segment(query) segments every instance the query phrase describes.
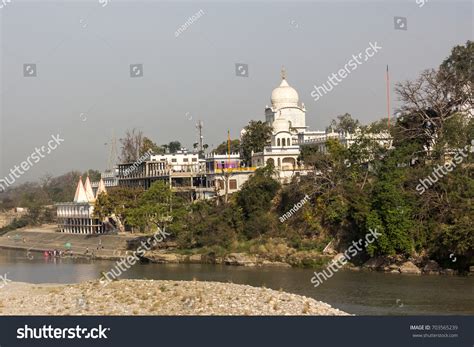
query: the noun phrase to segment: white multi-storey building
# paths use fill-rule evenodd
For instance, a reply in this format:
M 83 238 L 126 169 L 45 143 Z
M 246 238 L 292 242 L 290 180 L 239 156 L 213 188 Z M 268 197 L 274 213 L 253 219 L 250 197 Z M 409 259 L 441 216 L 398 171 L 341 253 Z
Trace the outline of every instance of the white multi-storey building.
M 297 91 L 288 84 L 284 70 L 282 70 L 282 80 L 279 86 L 272 91 L 271 98 L 271 106 L 266 106 L 265 111 L 265 121 L 273 127 L 270 145 L 265 147 L 262 152 L 253 153 L 252 158 L 252 166 L 259 167 L 272 163 L 275 167 L 281 181 L 286 182 L 297 172 L 305 172 L 304 168 L 299 166 L 297 160 L 300 153 L 300 144 L 324 135 L 325 131 L 309 131 L 306 125 L 306 109 L 304 104 L 299 102 L 299 97 Z
M 342 144 L 347 147 L 351 146 L 361 134 L 359 131 L 353 134 L 347 133 L 338 133 L 322 131 L 310 131 L 306 125 L 306 109 L 304 104 L 299 102 L 299 97 L 297 91 L 288 84 L 284 70 L 282 72 L 282 80 L 279 86 L 272 91 L 271 98 L 271 106 L 266 106 L 265 111 L 265 116 L 266 122 L 272 126 L 271 145 L 264 147 L 263 152 L 253 153 L 252 158 L 252 166 L 261 167 L 271 163 L 275 166 L 279 179 L 283 182 L 287 182 L 295 173 L 304 174 L 307 172 L 304 167 L 299 165 L 297 160 L 300 153 L 300 146 L 313 144 L 318 146 L 320 151 L 325 152 L 326 148 L 326 143 L 328 139 L 337 139 Z M 381 145 L 391 147 L 391 136 L 387 133 L 367 135 L 376 141 Z
M 204 165 L 204 161 L 200 161 L 198 153 L 190 153 L 186 151 L 179 151 L 176 153 L 170 154 L 166 154 L 150 155 L 150 161 L 155 162 L 161 162 L 165 164 L 173 172 L 198 172 L 201 170 L 201 166 Z

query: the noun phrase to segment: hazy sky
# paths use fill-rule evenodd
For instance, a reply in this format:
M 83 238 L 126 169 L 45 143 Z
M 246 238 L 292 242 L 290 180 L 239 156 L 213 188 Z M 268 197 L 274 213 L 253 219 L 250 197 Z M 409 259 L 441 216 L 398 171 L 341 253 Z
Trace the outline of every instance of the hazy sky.
M 160 145 L 176 139 L 189 148 L 197 141 L 196 120 L 203 120 L 205 141 L 212 147 L 225 140 L 229 128 L 234 139 L 249 120 L 264 120 L 264 107 L 270 104 L 271 91 L 280 83 L 280 68 L 285 65 L 289 82 L 298 92 L 307 109 L 307 124 L 312 129 L 323 129 L 336 115 L 348 112 L 365 123 L 384 117 L 386 113 L 385 90 L 385 68 L 389 64 L 392 83 L 416 78 L 423 69 L 438 67 L 454 46 L 473 38 L 473 6 L 471 1 L 365 1 L 195 2 L 128 1 L 104 0 L 73 2 L 29 2 L 12 0 L 1 8 L 0 93 L 1 110 L 0 125 L 0 178 L 8 174 L 11 168 L 24 160 L 38 147 L 46 145 L 52 135 L 59 134 L 65 141 L 20 178 L 19 182 L 36 179 L 48 172 L 56 176 L 73 169 L 105 169 L 109 150 L 106 144 L 114 131 L 118 138 L 128 129 L 138 128 Z M 376 43 L 383 48 L 343 80 L 338 86 L 315 102 L 310 94 L 314 85 L 322 85 L 329 75 L 344 67 L 350 58 L 369 47 L 369 42 Z M 176 38 L 175 33 L 191 16 L 201 10 L 205 13 Z M 237 77 L 235 71 L 235 63 L 248 63 L 249 77 Z M 394 16 L 407 17 L 407 30 L 394 30 Z M 143 64 L 143 77 L 130 78 L 130 64 Z M 24 77 L 24 64 L 36 63 L 36 77 Z M 392 89 L 392 107 L 398 106 Z

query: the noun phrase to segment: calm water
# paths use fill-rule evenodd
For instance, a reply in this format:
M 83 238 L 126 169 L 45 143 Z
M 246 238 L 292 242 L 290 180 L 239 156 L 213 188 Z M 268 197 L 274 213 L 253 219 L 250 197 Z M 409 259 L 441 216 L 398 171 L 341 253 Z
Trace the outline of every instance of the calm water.
M 136 264 L 123 274 L 121 278 L 148 279 L 186 280 L 201 280 L 239 283 L 278 289 L 315 298 L 347 312 L 362 315 L 377 315 L 474 314 L 474 277 L 444 276 L 418 276 L 364 272 L 340 271 L 316 289 L 310 282 L 314 270 L 286 268 L 251 268 L 216 265 L 174 264 Z M 98 278 L 101 271 L 109 271 L 115 262 L 99 260 L 92 261 L 67 259 L 53 260 L 44 259 L 42 255 L 35 253 L 30 261 L 24 252 L 7 250 L 0 250 L 0 275 L 7 273 L 7 278 L 16 281 L 35 283 L 71 283 Z

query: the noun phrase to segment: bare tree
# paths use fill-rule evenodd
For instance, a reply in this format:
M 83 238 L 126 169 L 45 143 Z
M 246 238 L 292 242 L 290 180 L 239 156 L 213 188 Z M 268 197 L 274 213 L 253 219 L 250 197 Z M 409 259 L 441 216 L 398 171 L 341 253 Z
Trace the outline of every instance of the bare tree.
M 143 132 L 134 128 L 131 131 L 127 130 L 125 137 L 120 139 L 121 146 L 121 154 L 120 159 L 122 163 L 134 162 L 138 160 L 143 143 Z
M 457 88 L 453 74 L 441 73 L 434 70 L 427 70 L 422 73 L 420 77 L 414 81 L 408 81 L 396 84 L 396 90 L 403 105 L 398 111 L 401 116 L 398 122 L 398 129 L 402 138 L 417 139 L 421 141 L 425 147 L 425 150 L 431 150 L 439 137 L 443 132 L 446 122 L 461 112 L 470 102 L 469 94 L 454 93 L 454 89 Z

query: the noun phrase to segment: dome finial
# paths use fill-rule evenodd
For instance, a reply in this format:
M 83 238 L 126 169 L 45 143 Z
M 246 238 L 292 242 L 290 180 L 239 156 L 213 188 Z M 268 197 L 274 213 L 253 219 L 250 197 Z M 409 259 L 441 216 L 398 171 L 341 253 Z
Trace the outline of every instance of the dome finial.
M 284 66 L 282 66 L 281 71 L 281 76 L 282 80 L 285 80 L 287 76 L 286 75 L 286 70 Z

